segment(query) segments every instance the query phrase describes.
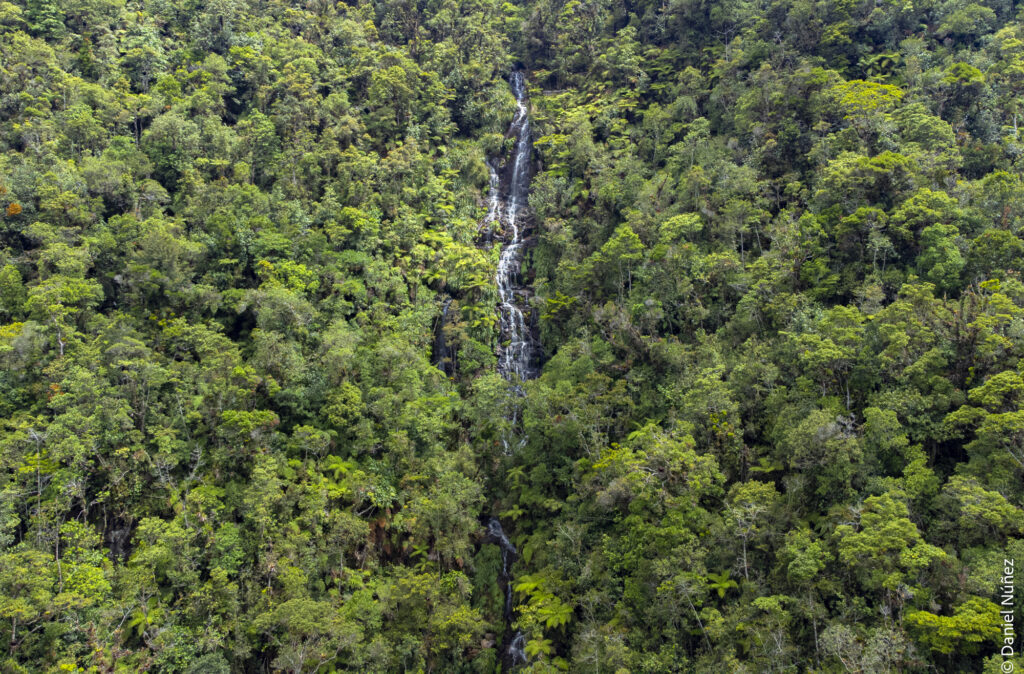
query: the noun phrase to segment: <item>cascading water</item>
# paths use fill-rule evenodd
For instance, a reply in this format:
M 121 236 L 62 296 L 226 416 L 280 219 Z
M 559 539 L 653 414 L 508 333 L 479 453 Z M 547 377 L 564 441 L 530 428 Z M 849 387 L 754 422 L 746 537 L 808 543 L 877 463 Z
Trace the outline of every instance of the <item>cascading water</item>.
M 516 140 L 508 171 L 506 199 L 501 203 L 501 175 L 495 162 L 489 160 L 490 184 L 488 211 L 483 224 L 492 231 L 496 223 L 501 230 L 503 245 L 500 253 L 495 280 L 499 295 L 500 327 L 502 344 L 499 348 L 497 370 L 510 383 L 512 396 L 517 399 L 525 394 L 520 382 L 536 376 L 536 344 L 531 327 L 518 303 L 528 295 L 520 274 L 528 222 L 525 216 L 529 194 L 530 162 L 532 147 L 524 76 L 521 72 L 513 72 L 510 78 L 510 85 L 516 100 L 517 108 L 508 133 Z M 518 552 L 506 535 L 498 519 L 492 518 L 487 522 L 489 540 L 500 547 L 502 558 L 502 581 L 505 591 L 504 619 L 505 625 L 503 667 L 508 670 L 526 662 L 525 637 L 521 631 L 511 631 L 514 617 L 511 565 L 518 559 Z M 519 403 L 514 401 L 506 415 L 514 430 L 519 422 Z M 512 453 L 513 444 L 507 436 L 503 441 L 506 453 Z M 517 446 L 522 446 L 526 438 L 521 438 Z
M 492 228 L 494 222 L 498 220 L 499 209 L 500 205 L 500 177 L 497 169 L 491 159 L 485 161 L 489 171 L 488 211 L 478 231 L 485 226 Z
M 523 393 L 517 384 L 536 375 L 534 360 L 535 348 L 533 337 L 522 310 L 517 304 L 517 298 L 522 297 L 525 289 L 521 284 L 520 267 L 522 263 L 526 226 L 524 216 L 528 201 L 530 162 L 532 148 L 524 78 L 521 72 L 514 72 L 509 80 L 518 106 L 508 133 L 516 139 L 510 170 L 507 195 L 503 217 L 495 187 L 498 183 L 497 172 L 491 163 L 491 185 L 489 223 L 498 220 L 504 231 L 505 241 L 500 255 L 495 279 L 500 299 L 501 337 L 508 342 L 499 350 L 498 372 L 513 384 L 517 394 Z

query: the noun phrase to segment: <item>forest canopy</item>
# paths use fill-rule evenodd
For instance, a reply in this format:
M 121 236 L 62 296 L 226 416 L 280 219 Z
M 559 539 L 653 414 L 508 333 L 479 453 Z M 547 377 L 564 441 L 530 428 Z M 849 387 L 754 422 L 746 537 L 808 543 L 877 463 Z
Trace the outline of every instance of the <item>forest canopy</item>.
M 0 0 L 0 669 L 5 672 L 501 672 L 510 630 L 523 634 L 524 672 L 994 672 L 1022 658 L 1002 658 L 1004 559 L 1024 563 L 1024 6 L 1015 0 L 628 0 L 307 0 Z M 523 72 L 532 127 L 529 246 L 521 270 L 543 363 L 512 405 L 495 356 L 504 347 L 495 277 L 501 243 L 481 235 L 489 191 L 488 162 L 509 156 L 516 102 L 507 80 Z M 518 552 L 510 570 L 486 527 L 496 517 Z M 516 609 L 506 625 L 506 588 Z

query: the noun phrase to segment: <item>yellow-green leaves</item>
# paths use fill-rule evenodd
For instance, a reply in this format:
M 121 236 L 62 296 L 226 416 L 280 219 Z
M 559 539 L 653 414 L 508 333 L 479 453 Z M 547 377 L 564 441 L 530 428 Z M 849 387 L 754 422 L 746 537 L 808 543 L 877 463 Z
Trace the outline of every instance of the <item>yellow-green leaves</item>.
M 832 89 L 832 93 L 847 119 L 874 113 L 880 113 L 889 111 L 901 101 L 905 94 L 901 89 L 893 85 L 883 84 L 862 80 L 852 80 L 835 85 Z
M 548 588 L 553 584 L 551 580 L 539 574 L 521 576 L 514 586 L 515 593 L 525 595 L 528 599 L 526 605 L 520 605 L 519 610 L 525 622 L 538 624 L 549 629 L 555 629 L 567 624 L 572 619 L 573 609 L 571 605 L 565 603 Z
M 908 613 L 905 617 L 905 621 L 914 633 L 933 650 L 946 655 L 958 649 L 964 652 L 976 652 L 984 643 L 997 643 L 1001 635 L 1000 627 L 1002 622 L 998 606 L 990 601 L 977 597 L 972 597 L 957 607 L 952 616 L 944 616 L 921 610 Z

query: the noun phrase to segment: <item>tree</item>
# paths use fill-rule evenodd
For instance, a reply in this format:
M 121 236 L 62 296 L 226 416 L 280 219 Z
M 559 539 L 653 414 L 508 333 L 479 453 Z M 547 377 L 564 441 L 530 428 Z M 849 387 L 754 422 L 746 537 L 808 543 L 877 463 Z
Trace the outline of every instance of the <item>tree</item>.
M 730 489 L 728 506 L 725 515 L 728 523 L 735 531 L 742 544 L 742 567 L 745 579 L 749 581 L 748 545 L 756 540 L 761 531 L 759 521 L 768 517 L 779 497 L 773 484 L 754 481 L 750 481 L 745 483 L 737 483 Z
M 43 281 L 29 290 L 26 308 L 32 317 L 48 326 L 52 331 L 54 341 L 60 356 L 64 356 L 67 345 L 77 335 L 75 320 L 83 311 L 97 304 L 102 298 L 102 289 L 95 280 L 55 275 Z
M 965 652 L 975 652 L 981 644 L 988 642 L 998 642 L 1000 636 L 998 607 L 993 603 L 978 597 L 972 597 L 955 608 L 953 616 L 939 616 L 927 611 L 915 611 L 907 614 L 905 620 L 912 631 L 918 635 L 919 640 L 933 650 L 945 654 L 950 654 L 956 649 Z
M 856 523 L 837 525 L 834 535 L 838 545 L 838 560 L 849 567 L 867 589 L 886 591 L 887 597 L 896 597 L 900 586 L 914 583 L 915 576 L 934 562 L 947 556 L 942 550 L 925 542 L 916 526 L 909 518 L 909 511 L 900 494 L 887 493 L 865 499 L 862 507 L 855 513 Z
M 961 287 L 960 278 L 965 262 L 956 240 L 960 234 L 955 226 L 937 224 L 925 228 L 921 233 L 922 253 L 918 260 L 919 268 L 924 276 L 941 290 L 954 291 Z
M 327 667 L 345 651 L 358 643 L 362 636 L 359 626 L 346 618 L 331 603 L 304 598 L 293 598 L 275 606 L 271 611 L 257 616 L 253 623 L 254 629 L 265 636 L 271 644 L 278 647 L 277 655 L 272 662 L 274 667 L 297 674 L 301 672 L 317 672 Z

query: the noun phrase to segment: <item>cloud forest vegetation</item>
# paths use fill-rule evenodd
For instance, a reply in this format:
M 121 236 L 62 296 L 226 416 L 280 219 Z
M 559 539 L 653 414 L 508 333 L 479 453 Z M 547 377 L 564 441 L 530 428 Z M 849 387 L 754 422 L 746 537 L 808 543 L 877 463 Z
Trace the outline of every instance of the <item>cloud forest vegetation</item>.
M 5 673 L 109 672 L 478 673 L 863 672 L 1001 672 L 1003 560 L 1024 563 L 1024 8 L 1017 0 L 299 0 L 0 0 L 0 669 Z M 489 212 L 493 172 L 506 186 L 520 104 L 527 112 L 529 184 L 520 255 L 506 270 L 536 361 L 508 382 L 505 291 L 495 280 L 509 234 Z

